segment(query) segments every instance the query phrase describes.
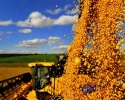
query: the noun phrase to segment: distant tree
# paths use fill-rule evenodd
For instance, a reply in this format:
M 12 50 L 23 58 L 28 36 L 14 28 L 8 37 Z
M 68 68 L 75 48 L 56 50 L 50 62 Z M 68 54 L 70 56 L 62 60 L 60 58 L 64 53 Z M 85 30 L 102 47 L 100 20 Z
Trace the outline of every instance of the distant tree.
M 39 53 L 34 53 L 36 55 Z

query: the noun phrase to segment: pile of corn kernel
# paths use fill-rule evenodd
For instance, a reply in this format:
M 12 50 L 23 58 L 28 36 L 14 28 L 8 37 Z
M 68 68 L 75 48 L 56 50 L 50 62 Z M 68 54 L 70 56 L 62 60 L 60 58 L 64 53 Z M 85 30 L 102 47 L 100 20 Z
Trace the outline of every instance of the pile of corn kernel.
M 124 43 L 125 30 L 123 28 L 125 20 L 125 1 L 123 0 L 79 0 L 80 8 L 80 17 L 77 22 L 75 28 L 75 34 L 74 39 L 71 44 L 71 45 L 68 50 L 68 57 L 67 62 L 65 68 L 66 72 L 67 73 L 63 75 L 62 79 L 61 90 L 61 94 L 64 98 L 64 100 L 122 100 L 125 96 L 125 84 L 124 82 L 125 74 L 121 73 L 119 69 L 121 51 L 122 53 L 124 52 L 124 48 L 122 48 L 121 44 Z M 79 89 L 79 86 L 83 86 L 87 84 L 96 86 L 96 91 L 86 95 Z M 83 68 L 86 67 L 86 70 L 91 71 L 89 72 L 93 74 L 78 74 L 79 68 Z

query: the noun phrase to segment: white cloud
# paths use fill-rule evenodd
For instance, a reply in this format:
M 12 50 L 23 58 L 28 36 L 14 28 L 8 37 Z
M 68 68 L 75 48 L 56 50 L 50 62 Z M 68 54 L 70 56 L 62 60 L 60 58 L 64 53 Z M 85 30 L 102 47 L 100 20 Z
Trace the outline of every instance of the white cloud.
M 59 8 L 54 10 L 49 9 L 51 10 L 46 10 L 47 13 L 52 14 L 57 14 L 61 12 L 62 11 L 66 11 L 66 14 L 74 14 L 78 13 L 78 6 L 76 6 L 76 8 L 71 9 L 73 10 L 68 10 L 71 6 L 71 4 L 66 4 L 68 5 L 65 5 L 63 9 Z
M 36 12 L 31 13 L 28 18 L 27 20 L 23 21 L 19 21 L 17 22 L 17 26 L 26 27 L 34 27 L 32 26 L 36 27 L 40 27 L 39 28 L 43 27 L 52 26 L 54 20 L 41 14 L 41 13 L 36 11 Z
M 0 21 L 0 25 L 3 26 L 7 26 L 11 24 L 13 24 L 12 20 L 9 20 L 5 21 Z
M 0 54 L 4 54 L 15 53 L 20 53 L 14 50 L 1 49 L 0 50 Z
M 21 33 L 31 33 L 33 31 L 30 29 L 22 29 L 18 31 Z
M 0 38 L 0 42 L 2 39 L 3 38 Z
M 75 6 L 76 7 L 71 10 L 67 9 L 72 5 L 66 5 L 64 8 L 66 12 L 66 14 L 70 15 L 77 14 L 79 10 L 79 5 Z
M 78 12 L 78 10 L 76 9 L 72 9 L 74 10 L 69 10 L 65 13 L 68 14 L 77 14 Z
M 54 25 L 63 25 L 72 24 L 76 23 L 76 21 L 78 17 L 77 15 L 71 16 L 67 15 L 63 15 L 61 16 L 57 19 L 55 20 Z
M 35 48 L 41 46 L 39 45 L 43 45 L 47 44 L 47 40 L 43 39 L 34 39 L 32 40 L 25 40 L 21 42 L 18 42 L 20 43 L 16 45 L 16 47 L 29 48 Z
M 6 53 L 7 51 L 8 50 L 0 49 L 0 53 Z
M 0 31 L 0 35 L 3 35 L 3 33 L 4 32 Z
M 6 38 L 10 38 L 10 36 L 6 36 Z
M 66 11 L 70 6 L 71 8 L 71 4 L 67 4 L 69 5 L 65 5 L 64 10 Z
M 48 44 L 63 44 L 63 41 L 61 41 L 60 37 L 49 37 L 48 40 Z
M 12 34 L 14 32 L 9 31 L 5 32 L 8 34 Z
M 61 12 L 63 10 L 60 8 L 53 10 L 46 10 L 47 13 L 52 14 L 57 14 Z
M 42 54 L 46 52 L 36 49 L 31 49 L 33 50 L 29 49 L 17 50 L 12 50 L 0 49 L 0 54 L 33 54 L 35 53 Z
M 19 21 L 15 24 L 18 26 L 23 27 L 32 27 L 32 23 L 28 20 L 30 19 L 28 19 L 24 21 Z
M 57 47 L 53 47 L 52 50 L 63 51 L 67 50 L 67 46 L 69 45 L 61 45 Z
M 31 13 L 28 18 L 29 19 L 27 19 L 24 21 L 19 21 L 15 24 L 18 26 L 23 27 L 39 27 L 37 28 L 47 27 L 55 25 L 64 25 L 71 24 L 75 23 L 76 18 L 77 20 L 77 15 L 72 16 L 64 15 L 61 16 L 57 19 L 52 19 L 43 15 L 39 12 L 36 11 L 36 12 Z
M 51 26 L 53 22 L 54 21 L 50 18 L 45 16 L 38 12 L 33 12 L 29 17 L 30 20 L 33 26 L 38 27 L 40 27 Z
M 40 45 L 45 45 L 58 44 L 62 44 L 63 43 L 59 37 L 50 37 L 47 39 L 37 39 L 39 38 L 30 40 L 25 40 L 21 42 L 19 42 L 16 46 L 15 44 L 16 47 L 27 48 L 36 48 L 42 46 Z

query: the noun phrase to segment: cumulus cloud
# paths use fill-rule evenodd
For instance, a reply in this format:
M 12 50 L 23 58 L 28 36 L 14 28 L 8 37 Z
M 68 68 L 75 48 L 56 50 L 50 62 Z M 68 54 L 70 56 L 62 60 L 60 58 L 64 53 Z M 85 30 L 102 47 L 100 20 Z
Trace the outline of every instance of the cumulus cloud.
M 72 16 L 64 15 L 61 16 L 57 19 L 52 19 L 49 17 L 47 17 L 43 15 L 39 12 L 36 11 L 36 12 L 31 13 L 28 18 L 29 19 L 27 19 L 24 21 L 19 21 L 15 24 L 18 26 L 23 27 L 39 27 L 37 28 L 47 27 L 55 25 L 64 25 L 71 24 L 75 23 L 76 18 L 77 20 L 77 15 Z
M 67 15 L 68 14 L 74 14 L 78 13 L 78 6 L 75 7 L 77 8 L 73 8 L 72 10 L 69 10 L 70 6 L 71 8 L 71 4 L 66 4 L 68 5 L 65 5 L 63 9 L 59 8 L 54 10 L 46 10 L 47 13 L 52 14 L 57 14 L 61 12 L 61 11 L 65 11 Z
M 30 19 L 28 19 L 24 21 L 19 21 L 15 24 L 18 26 L 23 27 L 32 27 L 32 23 L 28 20 Z
M 63 41 L 61 41 L 60 37 L 49 37 L 48 40 L 48 44 L 59 44 L 57 43 L 62 44 L 63 44 Z
M 1 49 L 0 50 L 0 54 L 10 54 L 15 53 L 19 53 L 19 51 L 13 50 Z
M 71 7 L 71 4 L 66 5 L 64 6 L 64 10 L 67 11 L 68 8 Z
M 53 19 L 44 15 L 37 11 L 36 12 L 32 12 L 28 17 L 27 19 L 23 21 L 21 20 L 15 23 L 11 20 L 2 21 L 1 19 L 0 24 L 2 26 L 7 26 L 13 24 L 14 24 L 20 27 L 39 27 L 37 28 L 47 27 L 55 25 L 65 25 L 74 23 L 74 17 L 77 18 L 77 16 L 75 15 L 73 16 L 63 15 L 56 19 Z M 57 14 L 61 12 L 62 11 L 66 11 L 66 14 L 76 14 L 78 11 L 78 9 L 75 9 L 71 11 L 67 9 L 72 6 L 69 4 L 67 5 L 65 5 L 63 9 L 59 8 L 58 8 L 54 10 L 47 10 L 48 13 L 53 14 Z
M 5 32 L 8 34 L 12 34 L 14 32 L 9 31 Z
M 32 25 L 36 27 L 40 27 L 51 26 L 53 22 L 54 21 L 50 18 L 45 16 L 38 12 L 34 12 L 30 14 L 29 19 L 31 21 Z
M 52 26 L 54 20 L 41 14 L 41 13 L 36 11 L 36 12 L 31 13 L 28 18 L 29 19 L 27 19 L 24 21 L 18 21 L 16 25 L 18 26 L 25 27 L 39 27 L 39 28 L 43 27 Z
M 79 6 L 77 6 L 71 10 L 66 10 L 66 14 L 70 15 L 69 14 L 71 15 L 72 14 L 77 14 L 79 10 Z
M 7 52 L 7 50 L 1 49 L 0 50 L 1 55 L 2 54 Z
M 55 20 L 54 25 L 63 25 L 72 24 L 76 23 L 76 21 L 78 17 L 77 15 L 71 16 L 67 15 L 63 15 L 61 16 L 57 19 Z
M 7 26 L 11 24 L 13 24 L 12 20 L 9 20 L 5 21 L 0 21 L 0 25 L 3 26 Z
M 72 9 L 69 8 L 73 5 L 69 4 L 67 5 L 65 5 L 64 10 L 66 13 L 64 14 L 71 15 L 78 14 L 79 9 L 79 5 L 76 6 Z
M 61 45 L 57 47 L 53 47 L 52 50 L 63 51 L 67 50 L 67 46 L 69 45 Z
M 0 49 L 0 54 L 32 54 L 36 53 L 41 54 L 46 53 L 44 51 L 33 49 L 34 50 L 29 49 L 17 50 L 10 50 L 4 49 Z
M 74 10 L 69 10 L 65 13 L 68 14 L 77 14 L 78 13 L 78 9 L 72 9 Z
M 47 13 L 52 14 L 57 14 L 61 12 L 63 10 L 60 8 L 53 10 L 46 10 Z
M 20 43 L 16 45 L 16 47 L 29 48 L 35 48 L 40 46 L 41 45 L 47 44 L 47 40 L 43 39 L 35 39 L 31 40 L 25 40 L 21 42 L 18 42 Z
M 20 29 L 19 32 L 22 33 L 31 33 L 33 31 L 30 29 Z
M 58 44 L 62 44 L 63 43 L 59 37 L 50 37 L 47 39 L 38 39 L 40 38 L 29 40 L 25 40 L 21 42 L 19 42 L 16 46 L 15 44 L 16 47 L 27 48 L 36 48 L 42 46 L 40 45 L 45 45 Z

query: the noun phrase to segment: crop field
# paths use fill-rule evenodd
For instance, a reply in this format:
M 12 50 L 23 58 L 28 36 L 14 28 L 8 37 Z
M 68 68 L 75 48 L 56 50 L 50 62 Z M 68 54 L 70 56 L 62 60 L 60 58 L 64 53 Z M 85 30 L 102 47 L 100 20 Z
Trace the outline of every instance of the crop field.
M 34 55 L 36 54 L 32 55 L 34 54 L 28 55 L 24 55 L 23 54 L 21 55 L 14 54 L 12 55 L 7 54 L 9 55 L 0 55 L 0 63 L 28 63 L 37 61 L 41 62 L 39 61 L 46 61 L 44 60 L 51 62 L 55 62 L 56 60 L 56 56 L 60 54 L 40 54 Z
M 12 68 L 8 67 L 10 68 L 2 67 L 0 69 L 0 81 L 5 79 L 13 77 L 27 72 L 30 72 L 30 68 L 26 67 L 28 68 L 24 68 L 18 67 L 19 68 L 14 67 Z
M 0 54 L 0 80 L 2 80 L 13 77 L 14 76 L 22 74 L 28 72 L 30 72 L 30 68 L 28 67 L 28 63 L 37 61 L 41 62 L 46 61 L 51 62 L 55 62 L 57 61 L 56 56 L 60 54 L 41 54 L 33 55 L 35 54 L 29 55 L 23 55 L 25 54 L 20 55 L 16 54 L 15 56 L 15 54 L 11 54 L 10 56 L 10 54 L 6 55 L 2 54 L 1 56 Z

